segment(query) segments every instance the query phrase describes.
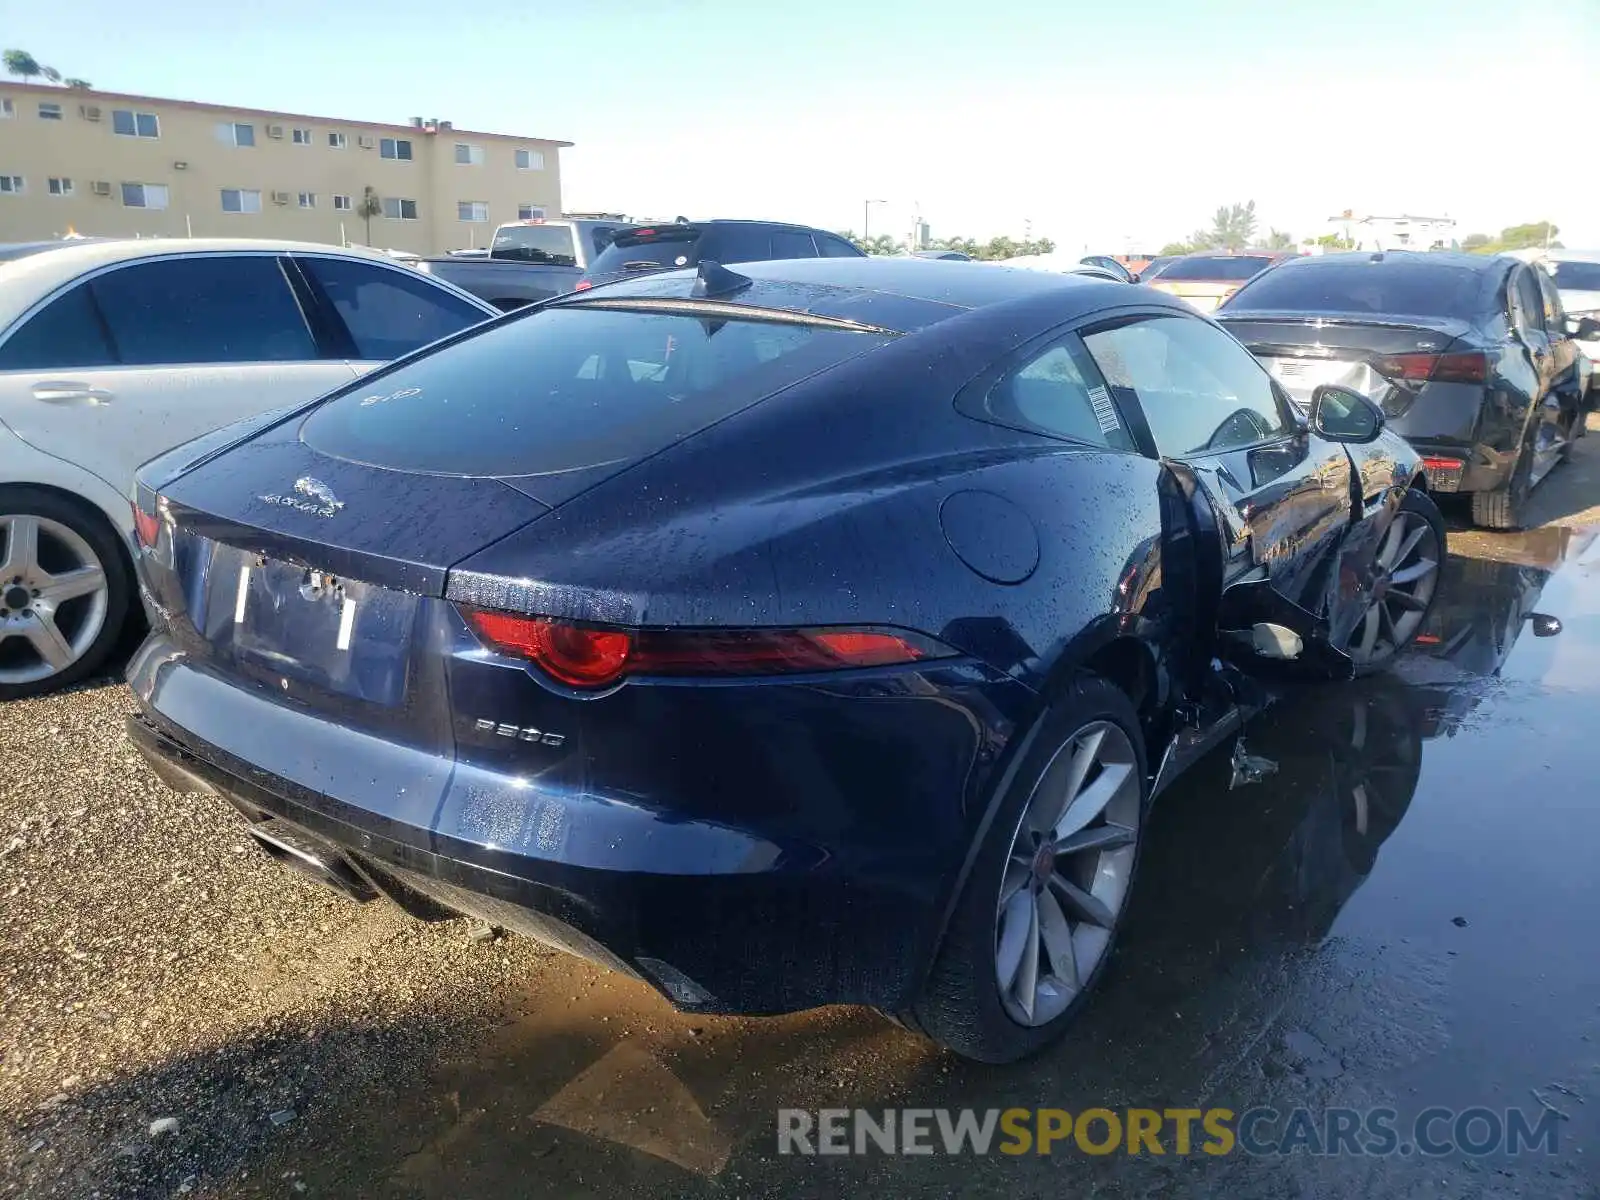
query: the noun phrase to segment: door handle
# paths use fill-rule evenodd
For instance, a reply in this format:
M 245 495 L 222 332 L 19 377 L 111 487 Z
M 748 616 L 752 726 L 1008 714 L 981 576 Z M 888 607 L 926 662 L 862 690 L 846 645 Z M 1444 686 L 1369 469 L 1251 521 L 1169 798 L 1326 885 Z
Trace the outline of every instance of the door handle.
M 66 381 L 49 381 L 35 384 L 32 389 L 34 399 L 49 403 L 67 405 L 80 404 L 94 406 L 110 403 L 114 395 L 106 390 L 92 387 L 85 383 Z

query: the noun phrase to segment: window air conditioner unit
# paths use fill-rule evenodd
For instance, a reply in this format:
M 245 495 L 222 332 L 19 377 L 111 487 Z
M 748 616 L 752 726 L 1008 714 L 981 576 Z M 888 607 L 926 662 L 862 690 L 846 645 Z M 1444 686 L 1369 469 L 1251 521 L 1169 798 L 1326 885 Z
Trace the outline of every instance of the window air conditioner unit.
M 92 193 L 99 196 L 109 196 L 111 193 L 111 184 L 107 181 L 94 181 L 91 186 Z
M 266 128 L 267 137 L 278 139 L 282 139 L 284 135 L 284 126 L 276 124 L 269 124 Z
M 358 146 L 363 149 L 372 149 L 375 145 L 375 139 L 367 135 L 359 135 L 357 141 Z
M 101 120 L 102 116 L 101 110 L 99 106 L 87 105 L 80 105 L 80 113 L 83 119 L 93 122 L 97 122 Z
M 279 205 L 287 205 L 291 198 L 289 193 L 285 191 L 272 191 L 271 198 L 273 203 Z

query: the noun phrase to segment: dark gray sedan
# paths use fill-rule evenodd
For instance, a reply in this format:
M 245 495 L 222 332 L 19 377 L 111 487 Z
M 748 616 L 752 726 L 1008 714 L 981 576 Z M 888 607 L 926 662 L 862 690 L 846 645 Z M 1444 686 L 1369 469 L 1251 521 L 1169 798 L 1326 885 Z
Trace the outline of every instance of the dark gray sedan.
M 1407 438 L 1422 456 L 1432 492 L 1470 492 L 1474 523 L 1491 528 L 1518 528 L 1528 494 L 1585 430 L 1583 384 L 1574 336 L 1592 336 L 1600 324 L 1573 321 L 1548 304 L 1533 266 L 1511 257 L 1450 253 L 1362 252 L 1290 259 L 1265 271 L 1244 286 L 1215 314 L 1266 366 L 1302 407 L 1320 384 L 1336 383 L 1363 393 L 1383 407 L 1389 428 Z

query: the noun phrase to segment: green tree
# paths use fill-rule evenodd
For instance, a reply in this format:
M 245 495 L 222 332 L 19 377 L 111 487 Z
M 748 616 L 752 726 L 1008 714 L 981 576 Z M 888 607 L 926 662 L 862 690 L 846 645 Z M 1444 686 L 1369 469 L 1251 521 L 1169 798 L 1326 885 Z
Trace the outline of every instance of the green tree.
M 1201 247 L 1192 241 L 1169 242 L 1162 247 L 1158 253 L 1160 257 L 1188 255 Z
M 371 222 L 373 218 L 381 215 L 383 211 L 381 200 L 373 187 L 367 186 L 364 190 L 363 196 L 355 208 L 355 214 L 364 220 L 366 233 L 366 244 L 370 247 L 372 243 L 371 232 Z
M 1463 238 L 1460 244 L 1463 250 L 1472 251 L 1477 251 L 1489 244 L 1491 239 L 1487 235 L 1479 233 L 1472 233 Z
M 37 78 L 43 74 L 44 70 L 36 59 L 26 51 L 18 49 L 4 50 L 2 57 L 5 68 L 8 73 L 26 80 Z
M 1293 249 L 1296 243 L 1291 234 L 1277 229 L 1271 229 L 1265 243 L 1265 248 L 1272 250 L 1286 250 Z
M 61 73 L 53 67 L 41 65 L 40 71 L 45 80 L 51 83 L 56 84 L 61 83 L 62 79 Z
M 1197 235 L 1197 241 L 1203 238 L 1207 247 L 1234 251 L 1243 249 L 1251 244 L 1255 236 L 1256 226 L 1255 204 L 1253 200 L 1243 205 L 1236 203 L 1219 207 L 1214 216 L 1211 229 Z
M 1490 239 L 1478 234 L 1470 235 L 1462 243 L 1463 248 L 1482 254 L 1493 254 L 1511 250 L 1548 247 L 1554 249 L 1562 248 L 1562 243 L 1555 238 L 1560 229 L 1548 221 L 1540 221 L 1503 228 L 1498 238 Z
M 1354 248 L 1355 244 L 1353 240 L 1347 239 L 1336 233 L 1327 233 L 1316 238 L 1316 244 L 1330 250 L 1349 250 Z
M 88 90 L 92 89 L 92 84 L 87 80 L 76 77 L 67 77 L 62 82 L 68 88 L 76 90 Z

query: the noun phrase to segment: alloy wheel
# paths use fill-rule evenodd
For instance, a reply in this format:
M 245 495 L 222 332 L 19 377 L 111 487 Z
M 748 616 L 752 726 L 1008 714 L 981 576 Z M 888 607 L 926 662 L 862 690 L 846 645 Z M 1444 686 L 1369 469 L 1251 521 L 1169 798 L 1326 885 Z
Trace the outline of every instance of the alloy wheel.
M 1082 727 L 1060 747 L 1032 793 L 1015 832 L 998 899 L 995 940 L 996 979 L 1005 1011 L 1020 1025 L 1041 1026 L 1061 1015 L 1088 983 L 1107 952 L 1127 897 L 1136 855 L 1143 793 L 1135 753 L 1126 732 L 1110 721 L 1095 721 Z
M 1357 664 L 1366 664 L 1389 657 L 1407 645 L 1426 614 L 1437 585 L 1441 546 L 1434 526 L 1420 514 L 1403 509 L 1397 513 L 1381 543 L 1374 564 L 1375 573 L 1369 607 L 1352 632 L 1347 651 Z
M 26 684 L 48 679 L 68 669 L 89 651 L 104 628 L 109 605 L 109 587 L 105 567 L 87 541 L 68 525 L 48 517 L 25 513 L 0 515 L 0 645 L 0 684 Z

